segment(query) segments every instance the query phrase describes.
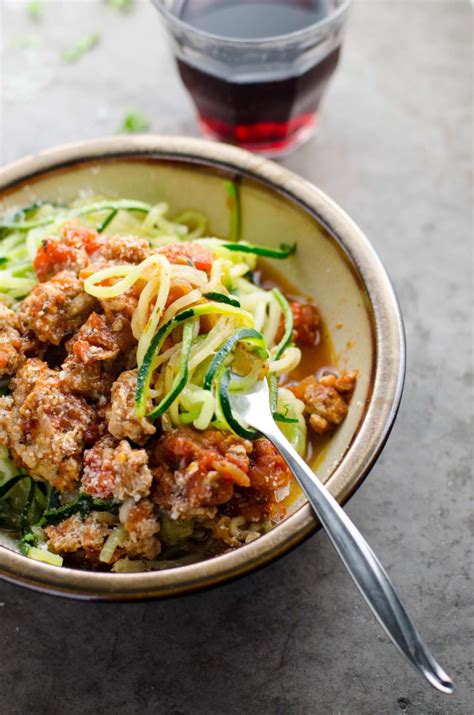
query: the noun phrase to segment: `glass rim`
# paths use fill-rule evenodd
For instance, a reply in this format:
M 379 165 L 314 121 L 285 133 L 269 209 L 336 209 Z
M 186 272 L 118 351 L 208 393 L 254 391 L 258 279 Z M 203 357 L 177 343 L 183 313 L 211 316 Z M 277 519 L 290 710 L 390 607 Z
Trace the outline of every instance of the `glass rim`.
M 152 0 L 152 2 L 160 13 L 172 24 L 187 32 L 200 38 L 218 42 L 233 46 L 242 46 L 254 48 L 258 46 L 262 46 L 267 47 L 280 44 L 286 41 L 297 41 L 311 35 L 315 31 L 331 25 L 337 20 L 347 11 L 353 0 L 343 0 L 338 8 L 331 14 L 326 17 L 303 28 L 289 33 L 267 37 L 248 38 L 228 37 L 212 33 L 206 31 L 195 27 L 176 16 L 165 7 L 164 0 Z

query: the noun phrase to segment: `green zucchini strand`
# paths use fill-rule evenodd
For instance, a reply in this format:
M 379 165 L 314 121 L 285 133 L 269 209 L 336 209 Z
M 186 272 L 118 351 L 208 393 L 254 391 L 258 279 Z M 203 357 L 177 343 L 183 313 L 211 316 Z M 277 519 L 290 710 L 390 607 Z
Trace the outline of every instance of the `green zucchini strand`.
M 290 245 L 284 243 L 280 244 L 280 249 L 272 249 L 261 246 L 254 245 L 242 242 L 238 242 L 236 243 L 223 243 L 222 246 L 227 250 L 258 255 L 265 257 L 279 259 L 283 259 L 287 258 L 296 252 L 296 244 Z
M 192 343 L 193 331 L 193 326 L 192 322 L 186 322 L 183 329 L 183 343 L 180 361 L 180 369 L 174 386 L 155 408 L 147 415 L 149 419 L 155 419 L 163 414 L 174 402 L 186 386 L 188 378 L 188 368 L 189 356 Z
M 227 199 L 227 204 L 229 208 L 229 241 L 236 242 L 240 239 L 241 223 L 241 212 L 240 195 L 238 187 L 233 181 L 226 181 L 225 186 L 228 198 Z
M 249 343 L 257 352 L 264 361 L 268 356 L 263 335 L 254 329 L 244 329 L 239 330 L 227 339 L 215 355 L 209 367 L 204 380 L 203 389 L 210 390 L 214 379 L 220 368 L 237 343 L 241 341 Z
M 228 392 L 228 388 L 231 380 L 231 374 L 230 370 L 226 370 L 220 380 L 218 387 L 218 399 L 221 410 L 228 427 L 233 432 L 238 436 L 244 439 L 255 440 L 262 436 L 258 431 L 250 427 L 247 428 L 243 426 L 233 412 Z

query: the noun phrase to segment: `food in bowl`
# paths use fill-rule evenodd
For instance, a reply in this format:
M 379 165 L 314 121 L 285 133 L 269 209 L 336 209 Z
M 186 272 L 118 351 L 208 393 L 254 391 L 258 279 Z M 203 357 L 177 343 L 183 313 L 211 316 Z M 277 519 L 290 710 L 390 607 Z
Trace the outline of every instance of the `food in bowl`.
M 228 181 L 231 228 L 229 239 L 208 237 L 206 216 L 194 210 L 168 218 L 166 204 L 153 205 L 134 200 L 78 200 L 65 206 L 46 201 L 29 206 L 3 220 L 0 247 L 0 374 L 3 395 L 0 399 L 0 517 L 2 525 L 16 534 L 23 554 L 50 563 L 120 572 L 159 569 L 190 563 L 253 541 L 283 519 L 292 493 L 292 475 L 274 447 L 232 412 L 228 392 L 249 390 L 258 379 L 269 380 L 273 413 L 284 433 L 303 457 L 312 453 L 344 421 L 357 378 L 356 371 L 336 371 L 329 335 L 316 305 L 306 296 L 298 295 L 267 262 L 288 259 L 298 245 L 269 248 L 239 241 L 239 206 L 236 186 Z

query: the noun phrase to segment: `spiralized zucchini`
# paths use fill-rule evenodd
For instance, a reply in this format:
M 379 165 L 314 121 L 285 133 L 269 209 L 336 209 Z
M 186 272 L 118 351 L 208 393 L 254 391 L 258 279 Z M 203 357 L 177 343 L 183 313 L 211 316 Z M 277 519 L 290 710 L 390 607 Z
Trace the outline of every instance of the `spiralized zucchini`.
M 296 247 L 283 244 L 278 248 L 268 248 L 239 240 L 241 228 L 239 188 L 228 180 L 225 185 L 229 215 L 228 238 L 209 237 L 207 218 L 196 209 L 189 209 L 169 218 L 167 205 L 161 202 L 154 205 L 132 199 L 83 198 L 68 206 L 47 202 L 34 204 L 13 214 L 0 225 L 0 297 L 7 302 L 14 302 L 27 294 L 37 282 L 32 263 L 40 243 L 48 235 L 60 235 L 62 224 L 73 219 L 102 233 L 135 235 L 146 238 L 153 248 L 190 240 L 212 252 L 213 260 L 209 274 L 191 265 L 174 265 L 162 254 L 155 252 L 138 265 L 110 265 L 85 278 L 84 287 L 89 294 L 104 301 L 121 295 L 135 286 L 139 288 L 139 299 L 131 321 L 132 332 L 137 341 L 138 380 L 136 398 L 137 415 L 160 421 L 163 430 L 186 423 L 203 430 L 212 425 L 248 437 L 256 433 L 243 427 L 231 413 L 228 393 L 237 390 L 250 390 L 255 381 L 268 376 L 273 410 L 282 427 L 300 448 L 304 441 L 301 402 L 278 389 L 278 377 L 293 370 L 300 361 L 300 351 L 292 345 L 292 315 L 286 300 L 278 289 L 266 290 L 251 280 L 259 256 L 279 260 L 290 257 Z M 182 295 L 169 302 L 169 295 L 180 282 L 190 286 Z

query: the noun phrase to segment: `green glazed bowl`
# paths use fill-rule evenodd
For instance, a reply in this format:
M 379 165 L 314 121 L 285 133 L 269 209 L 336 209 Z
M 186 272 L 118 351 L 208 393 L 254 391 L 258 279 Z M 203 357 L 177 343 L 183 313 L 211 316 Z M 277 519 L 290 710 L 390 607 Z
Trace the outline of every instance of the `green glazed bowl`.
M 285 277 L 302 292 L 313 296 L 329 328 L 340 368 L 359 369 L 359 378 L 346 420 L 334 435 L 318 466 L 318 475 L 338 501 L 344 504 L 365 478 L 381 452 L 394 421 L 401 397 L 405 364 L 405 350 L 402 318 L 391 283 L 371 244 L 342 209 L 316 187 L 276 164 L 230 146 L 195 139 L 149 136 L 113 137 L 68 145 L 25 158 L 0 170 L 0 213 L 43 199 L 67 202 L 87 192 L 113 198 L 126 197 L 155 203 L 162 200 L 170 204 L 170 214 L 196 207 L 208 215 L 212 234 L 228 236 L 229 220 L 223 179 L 240 179 L 242 211 L 242 239 L 270 246 L 297 241 L 298 252 L 284 263 Z M 262 566 L 294 547 L 319 527 L 309 505 L 302 498 L 295 502 L 285 520 L 265 535 L 243 547 L 205 561 L 164 571 L 127 574 L 102 573 L 54 567 L 27 558 L 16 552 L 6 536 L 0 534 L 0 576 L 10 581 L 51 593 L 86 599 L 132 600 L 181 594 L 223 582 Z

